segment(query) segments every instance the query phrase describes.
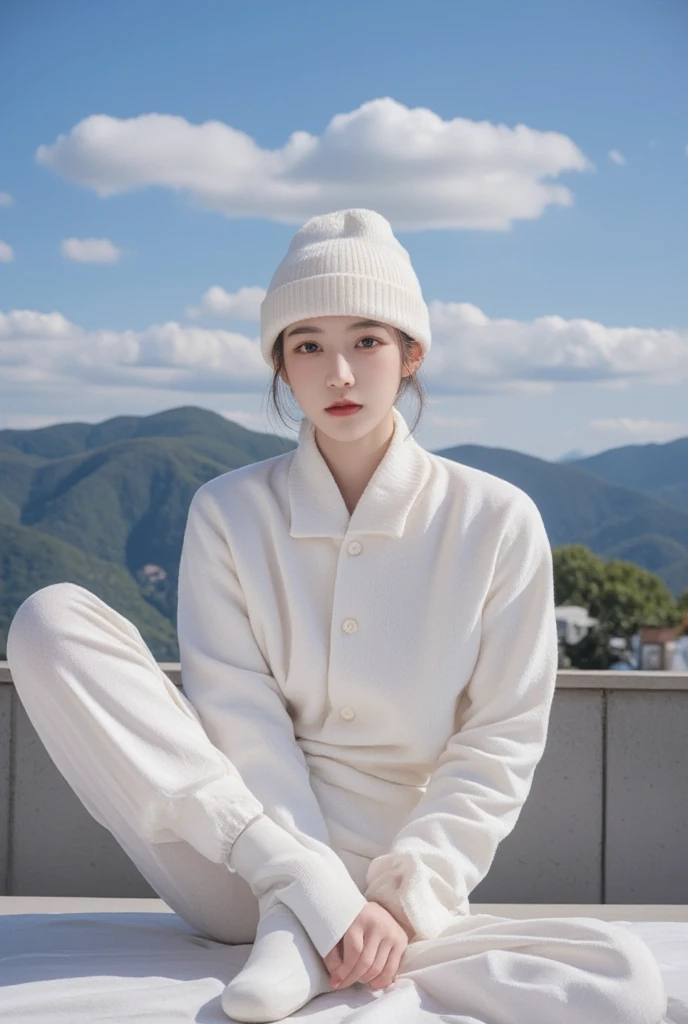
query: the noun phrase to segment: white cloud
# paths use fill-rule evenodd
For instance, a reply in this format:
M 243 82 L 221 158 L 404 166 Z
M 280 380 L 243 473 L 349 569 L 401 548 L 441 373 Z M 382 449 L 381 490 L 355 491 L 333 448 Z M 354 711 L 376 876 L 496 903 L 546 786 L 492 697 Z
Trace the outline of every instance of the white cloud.
M 556 315 L 539 317 L 531 321 L 491 319 L 479 308 L 468 303 L 445 303 L 434 301 L 429 303 L 433 336 L 432 346 L 424 368 L 435 394 L 508 391 L 552 392 L 557 383 L 583 382 L 615 387 L 625 385 L 640 377 L 647 383 L 675 384 L 688 377 L 688 330 L 623 327 L 611 327 L 585 319 L 566 320 Z
M 87 383 L 93 387 L 206 392 L 220 393 L 234 390 L 254 393 L 265 388 L 268 369 L 262 358 L 257 341 L 231 332 L 183 326 L 174 322 L 153 325 L 142 331 L 86 330 L 56 312 L 44 313 L 28 310 L 14 310 L 0 317 L 0 394 L 17 395 L 19 388 L 57 390 L 67 382 Z
M 688 421 L 665 421 L 622 417 L 614 419 L 595 419 L 590 421 L 590 427 L 595 430 L 607 433 L 616 433 L 632 438 L 648 439 L 652 438 L 658 441 L 665 441 L 688 435 Z
M 85 239 L 69 238 L 61 241 L 60 251 L 63 258 L 74 261 L 92 263 L 118 263 L 122 251 L 107 238 L 89 238 Z
M 260 313 L 260 305 L 266 293 L 265 289 L 257 286 L 243 287 L 234 293 L 229 293 L 220 286 L 211 286 L 202 296 L 200 306 L 186 308 L 186 314 L 190 317 L 215 316 L 222 316 L 258 322 Z
M 611 149 L 608 153 L 609 158 L 615 163 L 622 166 L 627 164 L 627 160 L 625 156 L 619 151 L 615 149 Z
M 13 248 L 7 243 L 3 241 L 0 241 L 0 262 L 13 262 L 15 255 Z
M 14 199 L 12 195 L 8 193 L 4 192 L 0 192 L 0 207 L 8 207 L 14 205 Z
M 550 206 L 572 206 L 573 198 L 570 188 L 552 181 L 565 172 L 590 170 L 594 166 L 568 136 L 558 132 L 459 118 L 444 120 L 430 108 L 409 108 L 387 96 L 366 102 L 356 110 L 334 116 L 319 137 L 302 130 L 294 131 L 281 148 L 265 149 L 246 133 L 216 120 L 194 125 L 181 116 L 152 113 L 125 119 L 100 114 L 88 116 L 50 144 L 37 147 L 36 162 L 106 197 L 154 186 L 185 192 L 197 204 L 230 217 L 261 217 L 287 224 L 301 224 L 313 214 L 354 206 L 376 208 L 399 230 L 470 228 L 508 231 L 515 220 L 536 220 Z
M 438 399 L 468 394 L 549 394 L 564 382 L 619 386 L 641 379 L 644 385 L 676 385 L 688 379 L 688 330 L 612 327 L 588 320 L 546 316 L 527 321 L 492 319 L 471 303 L 429 303 L 433 335 L 432 345 L 422 371 L 430 393 Z M 229 331 L 170 322 L 155 324 L 143 330 L 86 330 L 57 313 L 16 310 L 0 316 L 0 393 L 20 404 L 22 391 L 28 395 L 45 390 L 58 392 L 68 384 L 88 384 L 94 396 L 99 389 L 112 396 L 122 389 L 153 394 L 265 394 L 271 372 L 261 357 L 259 338 Z

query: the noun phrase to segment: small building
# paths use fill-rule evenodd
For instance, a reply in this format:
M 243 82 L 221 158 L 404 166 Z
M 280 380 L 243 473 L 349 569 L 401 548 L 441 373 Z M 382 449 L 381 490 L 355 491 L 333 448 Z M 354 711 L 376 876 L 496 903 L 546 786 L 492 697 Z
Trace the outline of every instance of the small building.
M 589 616 L 587 608 L 575 605 L 562 605 L 555 608 L 556 623 L 559 639 L 569 644 L 575 644 L 585 636 L 590 629 L 598 624 L 598 619 Z
M 673 627 L 661 626 L 644 626 L 639 629 L 640 641 L 640 651 L 639 666 L 641 670 L 654 671 L 682 671 L 684 667 L 684 659 L 688 664 L 688 613 L 679 624 Z
M 136 576 L 140 583 L 157 583 L 164 582 L 167 577 L 166 571 L 161 567 L 151 563 L 143 565 L 137 572 Z

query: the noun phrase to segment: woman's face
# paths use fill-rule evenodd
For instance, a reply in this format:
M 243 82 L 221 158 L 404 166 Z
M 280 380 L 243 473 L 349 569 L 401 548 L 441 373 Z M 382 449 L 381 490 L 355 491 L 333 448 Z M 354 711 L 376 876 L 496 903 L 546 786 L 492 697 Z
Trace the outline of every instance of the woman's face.
M 288 383 L 304 415 L 328 434 L 350 436 L 352 432 L 359 436 L 375 427 L 392 406 L 396 397 L 401 377 L 410 371 L 402 369 L 402 355 L 396 333 L 391 327 L 362 317 L 348 316 L 319 316 L 294 322 L 284 330 L 284 368 Z M 361 406 L 358 412 L 348 416 L 333 416 L 325 410 L 335 401 L 347 397 Z M 419 357 L 423 353 L 418 345 Z

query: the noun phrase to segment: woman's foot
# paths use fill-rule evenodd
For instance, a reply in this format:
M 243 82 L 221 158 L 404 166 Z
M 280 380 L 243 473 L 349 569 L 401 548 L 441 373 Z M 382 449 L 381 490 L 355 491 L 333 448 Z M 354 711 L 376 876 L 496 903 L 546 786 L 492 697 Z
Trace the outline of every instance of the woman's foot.
M 235 1021 L 265 1024 L 284 1019 L 323 992 L 332 991 L 328 973 L 321 958 L 297 917 L 286 905 L 276 901 L 260 918 L 253 947 L 245 966 L 225 988 L 221 1001 L 224 1012 Z

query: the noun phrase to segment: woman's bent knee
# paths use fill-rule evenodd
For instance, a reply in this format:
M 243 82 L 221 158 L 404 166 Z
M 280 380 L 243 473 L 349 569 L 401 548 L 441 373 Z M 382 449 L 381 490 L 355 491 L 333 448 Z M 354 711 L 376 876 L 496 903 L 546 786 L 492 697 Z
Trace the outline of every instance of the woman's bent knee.
M 70 600 L 76 592 L 85 591 L 82 587 L 71 582 L 61 582 L 48 585 L 33 592 L 20 604 L 14 615 L 10 625 L 10 633 L 15 633 L 22 628 L 40 627 L 43 623 L 56 617 L 69 605 Z
M 6 644 L 6 656 L 16 684 L 15 672 L 20 673 L 21 665 L 40 653 L 45 648 L 47 640 L 59 633 L 60 625 L 68 612 L 75 596 L 80 593 L 90 593 L 79 586 L 70 582 L 62 582 L 48 585 L 32 593 L 20 604 L 10 623 Z

